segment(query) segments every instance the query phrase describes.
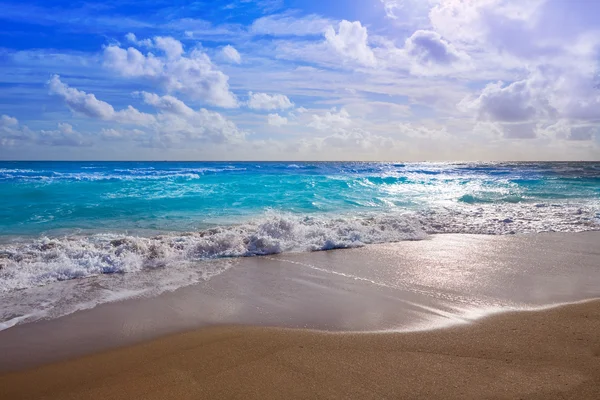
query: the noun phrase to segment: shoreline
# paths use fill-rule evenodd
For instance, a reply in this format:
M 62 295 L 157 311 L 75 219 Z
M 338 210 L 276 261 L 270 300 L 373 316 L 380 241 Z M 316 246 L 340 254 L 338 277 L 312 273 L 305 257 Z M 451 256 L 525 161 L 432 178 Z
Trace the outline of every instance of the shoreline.
M 58 318 L 17 325 L 0 332 L 0 373 L 21 370 L 144 342 L 173 334 L 218 326 L 250 326 L 303 329 L 336 332 L 426 332 L 436 328 L 452 329 L 494 314 L 523 310 L 542 310 L 599 298 L 600 274 L 598 270 L 600 231 L 570 234 L 560 233 L 525 236 L 437 235 L 426 241 L 404 242 L 368 246 L 363 248 L 311 253 L 284 254 L 235 260 L 235 265 L 207 281 L 153 297 L 144 297 L 104 304 Z
M 522 398 L 539 399 L 562 398 L 595 399 L 600 388 L 600 300 L 591 300 L 544 310 L 509 312 L 486 317 L 469 324 L 431 331 L 407 333 L 339 333 L 245 326 L 210 327 L 170 335 L 138 344 L 31 369 L 0 375 L 0 385 L 6 399 L 37 398 L 67 399 L 78 398 L 148 399 L 227 398 L 357 398 Z

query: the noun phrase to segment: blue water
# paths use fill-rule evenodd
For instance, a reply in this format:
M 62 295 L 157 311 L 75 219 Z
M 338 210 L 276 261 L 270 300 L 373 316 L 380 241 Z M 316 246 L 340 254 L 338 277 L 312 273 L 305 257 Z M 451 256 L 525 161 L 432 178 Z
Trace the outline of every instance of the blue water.
M 572 204 L 595 208 L 600 198 L 600 163 L 515 163 L 461 164 L 322 163 L 140 162 L 0 162 L 0 236 L 16 236 L 63 235 L 78 231 L 137 232 L 193 231 L 215 226 L 238 224 L 262 216 L 267 212 L 278 212 L 301 216 L 331 216 L 358 213 L 395 213 L 405 211 L 426 211 L 442 207 L 459 209 L 466 205 L 506 205 L 556 204 L 561 205 Z
M 426 239 L 431 233 L 532 234 L 551 231 L 574 232 L 600 229 L 600 163 L 395 163 L 203 162 L 0 162 L 0 330 L 18 323 L 63 315 L 108 301 L 148 293 L 157 293 L 208 279 L 225 271 L 236 257 L 356 247 L 376 243 Z

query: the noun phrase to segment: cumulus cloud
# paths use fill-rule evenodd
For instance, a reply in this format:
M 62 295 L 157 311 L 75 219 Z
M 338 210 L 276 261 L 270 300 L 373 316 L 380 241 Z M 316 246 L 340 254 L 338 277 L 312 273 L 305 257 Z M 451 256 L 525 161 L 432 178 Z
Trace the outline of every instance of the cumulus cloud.
M 267 121 L 269 125 L 278 127 L 289 124 L 288 123 L 288 119 L 285 117 L 283 117 L 276 113 L 272 114 L 267 115 Z
M 596 123 L 600 121 L 600 90 L 594 86 L 594 77 L 577 71 L 567 71 L 559 68 L 544 68 L 533 71 L 524 79 L 505 86 L 500 83 L 490 84 L 483 90 L 474 104 L 484 110 L 489 109 L 489 113 L 494 119 L 505 120 L 513 116 L 521 120 L 535 116 L 539 117 L 562 118 L 590 123 Z
M 134 33 L 129 32 L 125 35 L 125 39 L 129 42 L 138 46 L 143 47 L 152 47 L 153 43 L 151 39 L 147 39 L 139 40 L 138 39 Z
M 375 56 L 368 44 L 368 35 L 367 28 L 362 26 L 360 21 L 351 22 L 344 20 L 339 23 L 337 33 L 333 26 L 329 26 L 325 32 L 325 36 L 326 42 L 332 49 L 345 58 L 366 66 L 374 66 L 376 62 Z
M 294 105 L 287 96 L 280 94 L 270 95 L 266 93 L 257 93 L 249 92 L 249 99 L 247 103 L 248 107 L 252 109 L 259 110 L 268 110 L 268 111 L 280 109 L 288 109 L 293 107 Z
M 241 56 L 237 50 L 232 46 L 231 45 L 227 45 L 221 49 L 221 57 L 228 62 L 238 64 L 242 63 L 241 62 Z
M 9 115 L 4 115 L 0 116 L 0 127 L 5 127 L 14 126 L 18 125 L 18 121 L 16 118 L 8 116 Z
M 228 76 L 216 68 L 206 53 L 197 48 L 186 55 L 182 43 L 170 37 L 155 37 L 151 45 L 160 51 L 161 55 L 155 55 L 150 52 L 145 54 L 133 47 L 125 48 L 115 45 L 106 46 L 103 56 L 105 67 L 114 71 L 124 77 L 139 77 L 159 82 L 168 92 L 179 92 L 204 101 L 209 104 L 222 107 L 230 108 L 238 106 L 236 96 L 229 90 Z
M 243 131 L 239 130 L 235 123 L 229 120 L 219 113 L 207 110 L 203 108 L 197 111 L 193 110 L 180 100 L 172 96 L 160 96 L 150 93 L 142 92 L 142 97 L 145 103 L 151 105 L 161 112 L 155 117 L 158 121 L 157 131 L 171 141 L 176 141 L 184 142 L 185 139 L 204 139 L 214 143 L 230 143 L 240 141 L 244 139 L 245 135 Z
M 477 120 L 497 123 L 496 127 L 502 133 L 505 138 L 520 139 L 537 138 L 537 122 L 550 118 L 556 114 L 556 110 L 548 102 L 544 80 L 539 75 L 529 79 L 523 80 L 507 85 L 501 82 L 487 84 L 478 96 L 464 99 L 459 105 L 459 109 L 468 112 L 474 112 Z
M 72 125 L 65 123 L 59 123 L 56 130 L 41 130 L 36 138 L 36 143 L 53 146 L 66 146 L 79 147 L 90 146 L 93 144 L 92 140 L 73 129 Z
M 600 86 L 595 85 L 596 81 L 595 77 L 591 74 L 586 74 L 576 68 L 572 70 L 562 70 L 551 72 L 546 72 L 546 90 L 549 91 L 548 98 L 553 107 L 557 109 L 562 117 L 580 121 L 586 121 L 592 123 L 600 123 Z
M 182 101 L 172 96 L 168 95 L 162 96 L 152 93 L 144 92 L 140 92 L 141 95 L 145 103 L 151 105 L 160 110 L 164 112 L 188 117 L 193 115 L 195 111 L 189 107 Z
M 446 65 L 451 64 L 465 58 L 466 56 L 457 51 L 455 47 L 444 39 L 437 32 L 425 30 L 417 30 L 413 35 L 406 40 L 405 48 L 409 56 L 413 57 L 420 63 L 424 65 Z
M 572 122 L 566 119 L 561 119 L 561 120 L 540 129 L 539 128 L 540 134 L 547 136 L 554 139 L 574 141 L 588 141 L 593 140 L 596 138 L 600 139 L 600 128 L 595 124 L 580 124 Z
M 499 123 L 506 137 L 515 138 L 529 138 L 544 135 L 554 138 L 570 140 L 591 140 L 595 134 L 588 129 L 600 123 L 600 92 L 592 86 L 592 77 L 588 76 L 587 79 L 577 71 L 567 72 L 560 68 L 544 68 L 533 71 L 524 79 L 508 84 L 500 82 L 487 84 L 476 96 L 469 96 L 459 103 L 459 109 L 466 112 L 474 112 L 477 119 Z
M 487 120 L 505 122 L 524 122 L 553 113 L 553 111 L 548 103 L 543 96 L 543 92 L 535 80 L 525 80 L 515 82 L 509 85 L 505 85 L 501 82 L 493 83 L 486 85 L 477 98 L 464 100 L 460 105 L 463 109 L 476 111 L 479 118 L 483 120 Z
M 17 142 L 29 138 L 29 133 L 24 127 L 20 127 L 17 118 L 6 115 L 2 115 L 0 118 L 0 144 L 4 147 L 9 147 L 15 144 Z
M 171 37 L 162 37 L 158 36 L 154 38 L 154 44 L 156 48 L 163 51 L 166 56 L 168 60 L 176 60 L 180 58 L 184 52 L 182 43 L 175 39 Z
M 34 131 L 23 125 L 20 125 L 17 119 L 3 114 L 0 118 L 0 143 L 7 147 L 12 146 L 18 143 L 25 144 L 33 144 L 51 146 L 70 146 L 75 147 L 86 146 L 90 146 L 92 142 L 89 137 L 78 132 L 73 129 L 72 125 L 65 123 L 58 123 L 57 129 Z
M 543 62 L 556 57 L 560 58 L 569 53 L 576 54 L 589 53 L 600 41 L 597 35 L 590 35 L 590 14 L 600 10 L 600 6 L 584 0 L 565 1 L 561 0 L 526 0 L 522 1 L 502 0 L 484 0 L 478 1 L 456 0 L 444 0 L 438 2 L 429 13 L 431 25 L 434 30 L 453 43 L 478 52 L 491 53 L 508 64 L 512 62 L 511 58 L 517 56 L 517 60 L 527 60 L 528 64 Z M 562 29 L 552 29 L 558 25 Z
M 473 44 L 478 43 L 489 43 L 493 41 L 499 41 L 512 40 L 511 34 L 521 32 L 530 28 L 533 21 L 533 16 L 547 0 L 526 0 L 517 2 L 510 0 L 482 0 L 478 1 L 460 0 L 441 0 L 430 11 L 429 16 L 433 29 L 449 39 Z
M 116 112 L 112 105 L 98 99 L 92 94 L 87 93 L 71 87 L 61 81 L 59 75 L 54 75 L 48 82 L 48 87 L 51 94 L 58 96 L 63 99 L 68 107 L 73 111 L 90 117 L 108 121 L 112 121 L 129 124 L 148 125 L 155 121 L 153 116 L 139 111 L 131 106 Z
M 319 130 L 330 130 L 335 129 L 346 128 L 352 125 L 352 122 L 350 118 L 350 114 L 343 108 L 338 112 L 336 108 L 332 108 L 332 109 L 326 112 L 322 115 L 312 114 L 312 120 L 308 126 Z
M 159 144 L 166 147 L 179 144 L 184 145 L 187 140 L 202 140 L 213 143 L 230 143 L 243 140 L 245 135 L 235 124 L 219 113 L 205 109 L 193 110 L 182 101 L 170 95 L 160 96 L 154 93 L 142 92 L 138 94 L 144 102 L 157 110 L 157 114 L 145 114 L 130 106 L 123 110 L 115 111 L 112 105 L 97 99 L 94 94 L 89 94 L 71 87 L 61 82 L 58 76 L 54 76 L 49 82 L 50 92 L 62 98 L 70 109 L 74 111 L 99 120 L 137 125 L 145 130 L 125 130 L 135 133 L 136 140 L 143 140 L 139 137 L 143 131 L 148 140 L 155 144 Z M 43 134 L 54 141 L 74 138 L 72 127 L 64 125 L 60 127 L 59 131 L 48 131 Z M 123 128 L 105 128 L 100 132 L 104 138 L 125 138 Z

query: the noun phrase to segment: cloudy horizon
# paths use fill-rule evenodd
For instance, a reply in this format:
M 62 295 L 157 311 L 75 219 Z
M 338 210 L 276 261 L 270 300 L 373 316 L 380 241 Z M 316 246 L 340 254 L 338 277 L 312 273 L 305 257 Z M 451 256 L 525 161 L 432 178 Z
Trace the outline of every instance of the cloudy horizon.
M 136 1 L 59 1 L 1 2 L 0 69 L 0 159 L 111 160 L 380 160 L 396 161 L 511 160 L 600 160 L 600 21 L 600 3 L 562 0 L 444 0 L 310 1 L 267 0 L 189 1 L 176 6 L 162 0 L 140 3 Z

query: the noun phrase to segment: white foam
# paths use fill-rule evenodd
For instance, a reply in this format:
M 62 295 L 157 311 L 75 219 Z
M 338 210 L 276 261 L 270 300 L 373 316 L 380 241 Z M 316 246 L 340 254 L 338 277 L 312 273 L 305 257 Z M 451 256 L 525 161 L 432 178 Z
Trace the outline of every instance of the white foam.
M 76 235 L 32 240 L 12 240 L 0 245 L 0 322 L 0 330 L 18 324 L 42 318 L 53 318 L 104 303 L 142 295 L 152 295 L 209 279 L 228 268 L 227 259 L 237 257 L 358 247 L 368 244 L 422 239 L 433 233 L 454 233 L 501 234 L 552 231 L 570 232 L 600 229 L 597 204 L 544 204 L 544 208 L 539 204 L 525 204 L 440 207 L 413 213 L 366 214 L 310 217 L 272 212 L 244 224 L 223 226 L 198 232 L 174 233 L 151 237 L 111 234 Z
M 571 232 L 600 229 L 596 207 L 564 204 L 541 207 L 537 204 L 493 205 L 440 207 L 414 213 L 400 213 L 310 217 L 270 212 L 262 217 L 244 224 L 224 226 L 198 232 L 174 233 L 152 237 L 127 236 L 112 234 L 102 234 L 41 239 L 0 245 L 0 293 L 49 284 L 53 282 L 106 274 L 139 272 L 161 268 L 169 269 L 186 262 L 227 257 L 242 257 L 290 252 L 302 252 L 357 247 L 368 244 L 423 239 L 429 234 L 442 233 L 499 234 L 529 233 L 550 231 Z
M 23 243 L 10 243 L 0 247 L 0 293 L 49 284 L 53 282 L 105 274 L 128 273 L 159 268 L 170 268 L 183 262 L 226 257 L 240 257 L 296 251 L 311 251 L 355 247 L 370 243 L 377 243 L 424 238 L 426 234 L 415 220 L 402 215 L 386 216 L 331 218 L 313 218 L 288 215 L 271 214 L 264 218 L 241 225 L 221 227 L 199 232 L 148 237 L 126 236 L 110 234 L 100 234 L 89 236 L 74 236 L 59 238 L 43 238 Z
M 179 288 L 208 280 L 230 268 L 232 264 L 232 259 L 206 261 L 199 263 L 183 263 L 164 269 L 147 270 L 135 273 L 112 275 L 101 275 L 85 279 L 74 279 L 64 282 L 55 282 L 45 285 L 0 294 L 0 322 L 0 330 L 6 329 L 18 324 L 31 322 L 42 319 L 54 319 L 74 312 L 93 308 L 101 304 L 110 303 L 132 298 L 156 296 L 166 291 L 172 291 Z
M 453 204 L 447 207 L 435 207 L 419 212 L 419 218 L 425 230 L 429 233 L 447 233 L 490 234 L 494 235 L 551 232 L 579 232 L 600 229 L 600 203 L 592 202 L 584 203 L 562 203 L 558 204 L 542 203 L 525 203 L 511 204 L 499 203 L 474 206 L 468 205 Z

